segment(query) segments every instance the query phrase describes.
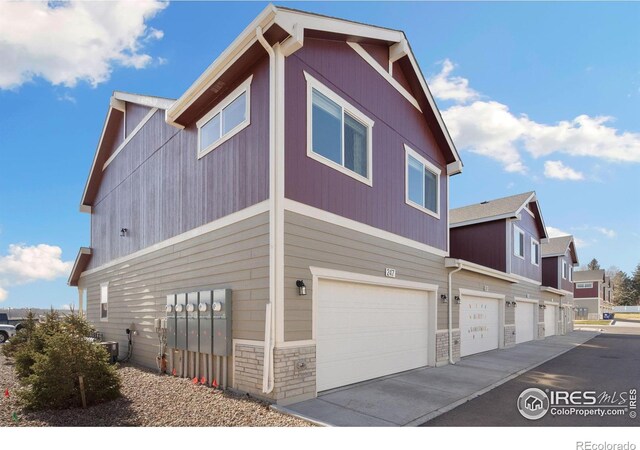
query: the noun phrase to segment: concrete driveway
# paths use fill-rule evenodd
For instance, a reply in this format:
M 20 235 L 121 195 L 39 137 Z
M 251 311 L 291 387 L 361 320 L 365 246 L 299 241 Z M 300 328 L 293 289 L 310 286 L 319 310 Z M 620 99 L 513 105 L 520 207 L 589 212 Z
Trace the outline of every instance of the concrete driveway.
M 554 336 L 541 340 L 524 343 L 508 349 L 500 349 L 464 358 L 456 364 L 435 368 L 422 368 L 365 382 L 326 392 L 314 399 L 287 406 L 274 406 L 277 410 L 330 426 L 414 426 L 422 424 L 546 362 L 582 344 L 598 335 L 596 331 L 575 331 L 564 336 Z

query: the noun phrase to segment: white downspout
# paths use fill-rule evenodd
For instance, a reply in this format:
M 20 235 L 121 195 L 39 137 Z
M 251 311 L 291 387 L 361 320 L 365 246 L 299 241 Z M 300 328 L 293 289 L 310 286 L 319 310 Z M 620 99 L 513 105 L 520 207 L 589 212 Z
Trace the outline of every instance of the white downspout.
M 448 342 L 449 364 L 456 364 L 453 360 L 453 341 L 452 318 L 452 306 L 453 302 L 452 293 L 452 275 L 456 272 L 462 270 L 461 262 L 457 262 L 457 268 L 456 268 L 448 273 Z
M 273 334 L 275 330 L 276 304 L 276 296 L 275 253 L 276 249 L 275 242 L 275 223 L 276 219 L 275 202 L 276 191 L 275 186 L 276 181 L 273 175 L 274 171 L 270 169 L 270 293 L 270 299 L 265 312 L 265 331 L 263 373 L 263 393 L 271 393 L 274 387 L 274 374 L 273 357 L 275 342 Z M 276 80 L 275 73 L 276 67 L 275 52 L 265 38 L 261 27 L 256 27 L 256 38 L 268 53 L 270 65 L 269 78 L 269 142 L 270 168 L 275 168 L 276 124 L 275 120 Z

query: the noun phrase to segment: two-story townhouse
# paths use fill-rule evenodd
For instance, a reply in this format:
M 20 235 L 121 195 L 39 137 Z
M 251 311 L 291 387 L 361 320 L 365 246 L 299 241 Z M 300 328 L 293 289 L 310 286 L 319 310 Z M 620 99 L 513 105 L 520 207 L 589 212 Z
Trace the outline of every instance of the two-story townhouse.
M 461 171 L 462 164 L 403 32 L 269 5 L 176 101 L 114 92 L 80 207 L 91 215 L 91 246 L 80 250 L 68 283 L 86 297 L 86 315 L 106 337 L 127 345 L 126 329 L 132 341 L 132 361 L 152 367 L 165 351 L 157 339 L 167 333 L 168 370 L 184 376 L 199 376 L 284 404 L 315 396 L 320 391 L 418 367 L 447 363 L 450 331 L 446 258 L 449 252 L 448 201 L 449 177 Z M 203 325 L 192 325 L 204 317 L 231 320 L 229 346 L 216 351 L 215 339 L 225 339 L 214 329 L 214 343 L 198 338 Z M 172 329 L 186 323 L 184 336 Z M 156 319 L 166 318 L 168 325 L 164 331 Z
M 564 294 L 559 290 L 542 285 L 542 270 L 541 245 L 548 237 L 540 207 L 535 192 L 528 192 L 450 210 L 450 232 L 451 250 L 446 262 L 447 267 L 454 269 L 450 280 L 455 301 L 453 311 L 454 328 L 459 325 L 460 347 L 461 356 L 520 343 L 556 334 L 561 331 L 559 310 Z
M 574 300 L 576 308 L 577 318 L 595 320 L 603 318 L 603 314 L 613 312 L 612 295 L 612 284 L 606 275 L 604 270 L 600 269 L 596 270 L 590 270 L 576 271 L 573 273 L 574 289 Z
M 557 290 L 563 295 L 560 311 L 561 333 L 565 333 L 573 330 L 573 322 L 575 315 L 573 293 L 574 288 L 573 279 L 573 271 L 579 264 L 574 238 L 570 235 L 555 237 L 551 238 L 541 244 L 542 264 L 542 285 Z

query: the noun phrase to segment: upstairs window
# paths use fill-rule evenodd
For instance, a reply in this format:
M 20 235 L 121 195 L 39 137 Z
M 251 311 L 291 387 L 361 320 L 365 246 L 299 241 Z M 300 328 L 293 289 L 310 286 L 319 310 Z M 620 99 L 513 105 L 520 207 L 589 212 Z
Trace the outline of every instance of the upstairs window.
M 350 104 L 305 72 L 307 83 L 307 102 L 308 106 L 307 117 L 308 130 L 307 137 L 307 155 L 312 158 L 362 182 L 368 185 L 372 186 L 372 163 L 371 159 L 372 147 L 372 129 L 374 122 Z
M 581 283 L 576 283 L 576 288 L 579 289 L 588 289 L 593 288 L 593 282 L 583 282 Z
M 563 279 L 567 279 L 568 277 L 568 266 L 567 262 L 563 260 L 562 263 L 562 277 Z
M 531 241 L 531 263 L 537 266 L 539 265 L 539 257 L 540 259 L 539 251 L 540 247 L 539 243 L 532 238 Z
M 252 79 L 252 75 L 230 94 L 220 102 L 208 113 L 201 119 L 197 122 L 198 134 L 198 158 L 202 157 L 229 139 L 250 124 L 250 86 Z
M 525 238 L 525 232 L 518 227 L 514 225 L 513 229 L 514 233 L 513 232 L 514 238 L 513 240 L 514 244 L 514 255 L 523 259 L 524 259 L 525 255 L 525 250 L 524 246 Z
M 405 145 L 406 159 L 406 203 L 439 219 L 439 178 L 442 171 L 409 147 Z
M 100 320 L 106 321 L 108 318 L 108 282 L 101 284 L 100 295 Z

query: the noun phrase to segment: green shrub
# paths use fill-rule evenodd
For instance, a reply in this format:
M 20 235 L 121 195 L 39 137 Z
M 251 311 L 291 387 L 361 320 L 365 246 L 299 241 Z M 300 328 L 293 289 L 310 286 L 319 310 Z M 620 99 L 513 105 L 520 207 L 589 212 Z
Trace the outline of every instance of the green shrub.
M 18 393 L 28 408 L 35 409 L 55 409 L 81 406 L 81 396 L 78 377 L 83 376 L 87 406 L 117 398 L 120 394 L 120 379 L 115 367 L 108 363 L 109 355 L 103 347 L 85 337 L 94 329 L 85 319 L 74 314 L 63 317 L 51 310 L 42 323 L 21 330 L 11 341 L 12 348 L 10 352 L 15 362 L 16 374 L 25 388 Z

